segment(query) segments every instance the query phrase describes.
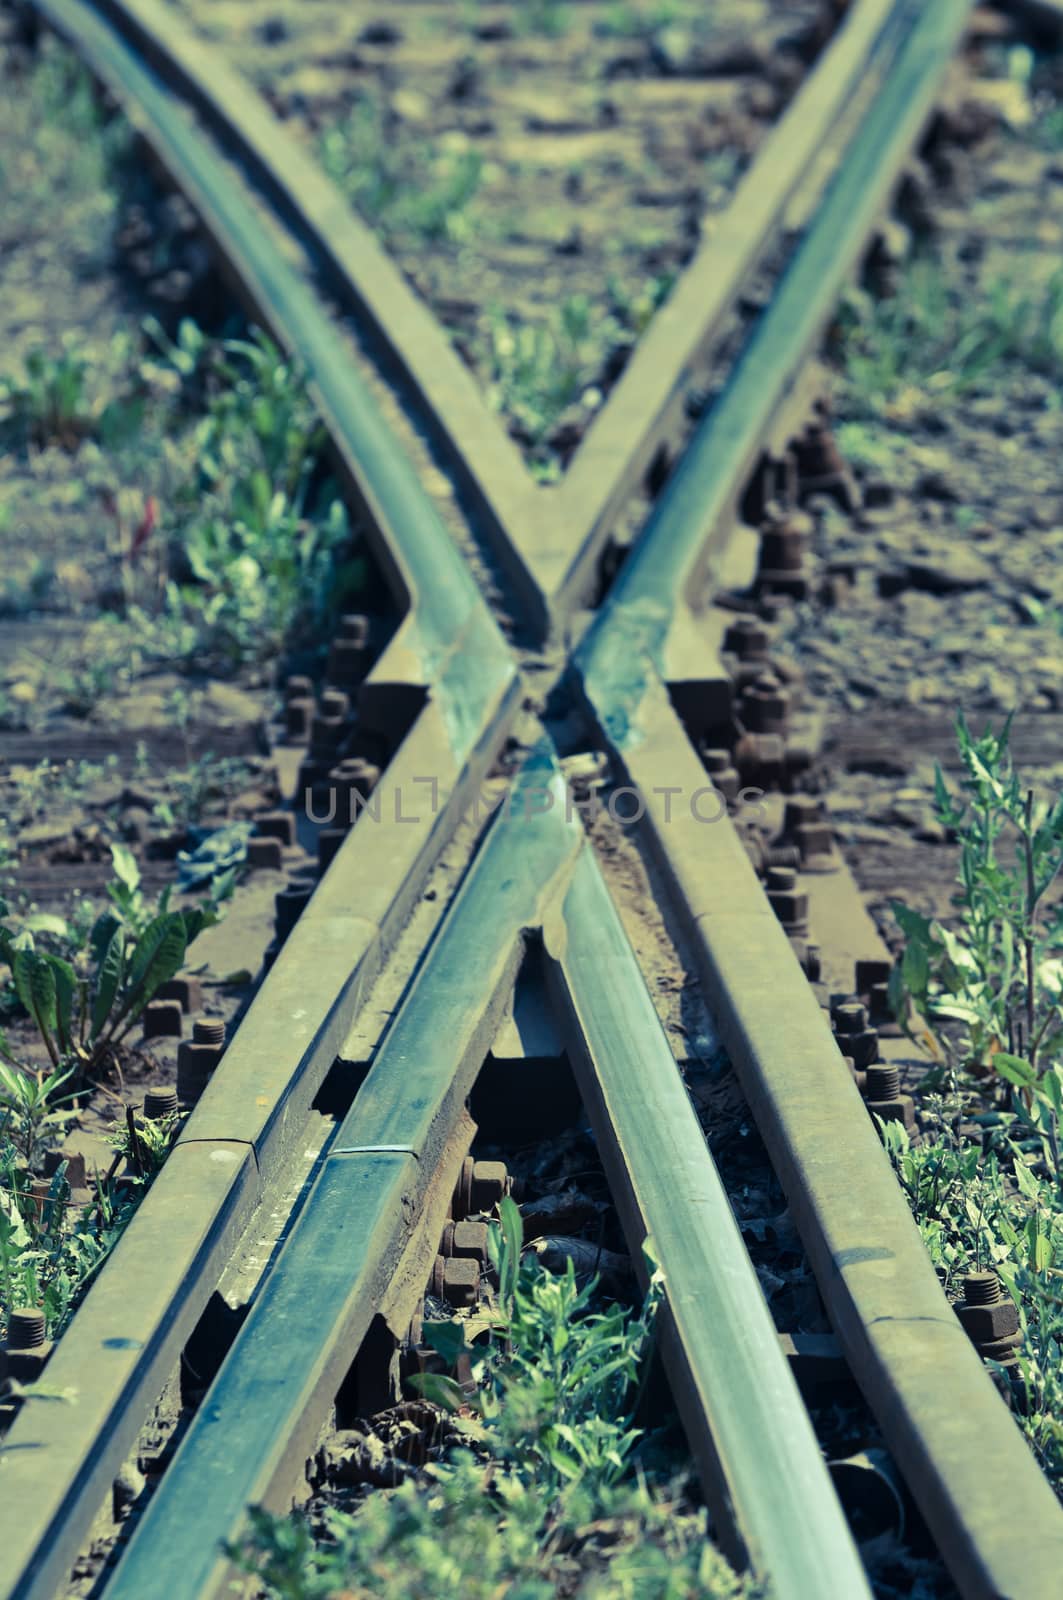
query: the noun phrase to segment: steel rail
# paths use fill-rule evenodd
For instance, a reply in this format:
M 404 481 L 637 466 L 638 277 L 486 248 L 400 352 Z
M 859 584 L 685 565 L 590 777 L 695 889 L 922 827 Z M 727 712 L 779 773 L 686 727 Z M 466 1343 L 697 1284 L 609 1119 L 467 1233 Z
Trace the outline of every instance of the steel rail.
M 656 682 L 647 682 L 647 698 L 656 698 L 654 691 L 661 687 L 660 680 L 656 680 Z M 731 1004 L 728 1001 L 726 1006 L 724 1002 L 726 996 L 722 1002 L 722 1014 L 724 1014 L 724 1023 L 727 1028 L 732 1020 L 728 1014 L 727 1006 Z M 746 883 L 740 883 L 741 873 L 741 864 L 735 864 L 735 868 L 738 873 L 738 877 L 735 878 L 736 885 L 740 886 L 741 890 L 746 890 Z M 221 1154 L 225 1154 L 223 1145 L 222 1147 L 220 1141 L 215 1150 L 211 1150 L 210 1155 L 211 1158 L 216 1158 L 216 1155 Z M 723 843 L 727 840 L 728 830 L 726 829 L 719 829 L 720 839 Z M 674 726 L 674 721 L 669 713 L 664 721 L 663 726 Z M 764 928 L 761 926 L 757 926 L 756 931 L 757 942 L 761 938 L 764 933 Z M 722 855 L 720 859 L 728 860 L 727 851 L 727 845 L 724 845 L 724 850 L 722 850 Z M 678 868 L 675 873 L 677 878 L 681 883 L 684 876 Z M 749 871 L 748 862 L 745 862 L 743 857 L 744 866 L 744 870 L 746 870 L 746 877 L 749 877 Z M 672 866 L 676 866 L 676 862 L 671 858 L 669 858 L 668 853 L 663 851 L 664 856 L 666 856 L 666 859 L 672 859 Z M 662 709 L 666 710 L 666 696 L 660 696 L 663 701 L 663 705 Z M 757 1101 L 756 1096 L 751 1096 L 752 1101 L 754 1101 L 754 1109 L 757 1109 Z M 772 939 L 768 933 L 767 940 L 768 947 L 772 943 Z M 938 1296 L 938 1315 L 940 1315 L 940 1296 Z M 695 764 L 696 773 L 700 774 L 700 768 Z M 718 882 L 714 884 L 714 890 L 720 887 Z M 714 984 L 714 992 L 719 988 L 719 984 Z M 740 976 L 744 976 L 744 978 L 748 978 L 749 974 L 740 974 Z M 786 954 L 789 954 L 789 947 L 786 945 Z M 687 753 L 693 760 L 692 753 L 687 751 Z M 860 1109 L 860 1114 L 863 1118 L 863 1109 Z M 229 1154 L 233 1154 L 230 1146 L 229 1148 Z M 247 1147 L 245 1147 L 245 1152 L 242 1153 L 247 1155 Z M 766 995 L 771 990 L 764 990 Z M 778 934 L 778 928 L 776 928 L 775 933 Z M 207 1154 L 204 1149 L 202 1154 Z M 756 880 L 754 880 L 754 885 L 756 885 Z M 805 990 L 805 995 L 807 995 L 807 990 Z M 732 1029 L 732 1034 L 736 1031 Z M 880 1151 L 879 1153 L 879 1163 L 880 1161 Z M 705 917 L 709 917 L 707 913 Z M 795 967 L 793 971 L 797 971 Z M 771 1110 L 769 1106 L 767 1110 Z M 1013 1437 L 1017 1437 L 1017 1435 L 1013 1435 Z M 829 1041 L 829 1034 L 828 1036 L 828 1043 Z M 792 965 L 792 959 L 791 961 L 791 967 Z M 819 1591 L 823 1593 L 823 1590 Z M 975 1593 L 975 1590 L 971 1591 Z M 981 1593 L 981 1590 L 977 1591 Z M 820 1026 L 821 1028 L 821 1021 Z M 235 1154 L 234 1159 L 235 1161 Z
M 394 815 L 360 819 L 319 886 L 226 1052 L 224 1064 L 186 1124 L 166 1165 L 50 1360 L 49 1381 L 73 1397 L 69 1406 L 25 1405 L 0 1451 L 0 1585 L 6 1593 L 49 1595 L 74 1555 L 202 1310 L 236 1237 L 298 1141 L 315 1094 L 434 861 L 507 732 L 521 692 L 516 666 L 474 583 L 350 363 L 337 359 L 336 334 L 296 272 L 279 256 L 270 233 L 182 106 L 91 8 L 74 0 L 40 0 L 37 9 L 104 82 L 195 206 L 260 320 L 305 366 L 347 482 L 365 510 L 376 552 L 408 614 L 365 687 L 366 705 L 396 689 L 423 698 L 424 705 L 381 780 L 396 801 Z M 438 785 L 438 809 L 425 792 L 429 778 Z
M 334 1141 L 316 1185 L 106 1589 L 107 1600 L 137 1600 L 154 1589 L 172 1600 L 202 1600 L 228 1592 L 233 1575 L 222 1547 L 239 1536 L 249 1503 L 283 1509 L 398 1261 L 438 1146 L 462 1106 L 492 1038 L 530 933 L 542 937 L 596 1131 L 608 1160 L 635 1259 L 648 1236 L 665 1282 L 670 1351 L 692 1405 L 686 1415 L 719 1518 L 778 1600 L 809 1600 L 829 1592 L 868 1597 L 867 1581 L 728 1201 L 635 958 L 580 822 L 572 813 L 552 747 L 546 742 L 524 762 L 504 814 L 496 819 Z
M 290 135 L 255 89 L 159 0 L 97 0 L 97 8 L 113 20 L 201 112 L 220 138 L 237 150 L 291 225 L 327 266 L 342 298 L 353 306 L 413 392 L 420 414 L 471 496 L 530 633 L 541 638 L 587 600 L 601 553 L 622 502 L 632 493 L 662 437 L 674 427 L 688 390 L 754 271 L 781 231 L 787 205 L 813 170 L 822 183 L 832 141 L 844 143 L 847 113 L 880 84 L 912 14 L 914 0 L 856 0 L 793 102 L 764 141 L 725 212 L 711 220 L 704 239 L 669 299 L 656 315 L 557 488 L 536 486 L 519 453 L 444 331 L 319 165 Z
M 920 132 L 969 12 L 968 0 L 939 0 L 925 9 L 719 399 L 700 426 L 575 659 L 581 690 L 616 762 L 641 797 L 648 843 L 689 920 L 706 995 L 788 1198 L 842 1347 L 963 1595 L 977 1600 L 1008 1595 L 1033 1600 L 1057 1595 L 1063 1562 L 1063 1513 L 943 1295 L 903 1196 L 820 1010 L 730 822 L 702 826 L 687 808 L 673 816 L 673 796 L 689 797 L 706 778 L 669 698 L 669 638 L 689 603 L 703 598 L 710 562 L 722 559 L 734 504 L 800 366 L 816 344 L 904 159 Z

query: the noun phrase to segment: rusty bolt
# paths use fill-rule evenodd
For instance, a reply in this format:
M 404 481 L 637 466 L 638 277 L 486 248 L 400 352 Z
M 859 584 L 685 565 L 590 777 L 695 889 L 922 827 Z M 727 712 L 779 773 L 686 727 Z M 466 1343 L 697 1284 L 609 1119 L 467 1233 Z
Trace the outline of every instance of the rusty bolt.
M 465 1307 L 475 1304 L 479 1294 L 480 1272 L 479 1265 L 475 1260 L 455 1257 L 448 1258 L 438 1255 L 435 1261 L 429 1290 L 436 1298 L 445 1300 L 454 1307 Z
M 766 892 L 768 900 L 779 920 L 787 930 L 795 933 L 807 928 L 808 906 L 808 895 L 797 887 L 797 873 L 791 868 L 773 866 L 768 869 L 766 880 Z
M 855 962 L 855 984 L 857 992 L 863 994 L 868 992 L 874 984 L 888 982 L 892 969 L 892 963 L 886 958 L 861 958 Z
M 338 719 L 342 722 L 350 713 L 350 697 L 344 692 L 337 689 L 329 688 L 324 691 L 321 698 L 321 713 L 328 720 Z
M 844 1050 L 853 1057 L 858 1067 L 862 1069 L 869 1067 L 878 1060 L 879 1044 L 877 1031 L 868 1025 L 866 1008 L 858 1001 L 846 997 L 840 1000 L 832 998 L 831 1011 L 831 1022 L 836 1033 L 840 1036 Z
M 724 640 L 724 649 L 742 660 L 761 658 L 767 655 L 771 640 L 769 632 L 756 617 L 749 615 L 740 615 L 729 625 Z
M 802 530 L 786 521 L 778 522 L 770 520 L 762 525 L 758 564 L 761 573 L 798 573 L 802 570 L 807 539 Z
M 342 717 L 331 717 L 319 712 L 312 719 L 310 731 L 310 754 L 315 757 L 330 757 L 337 753 L 343 741 L 346 728 L 346 719 Z
M 807 943 L 805 949 L 804 968 L 806 976 L 812 984 L 820 980 L 822 968 L 820 946 L 814 943 Z
M 1019 1330 L 1018 1311 L 1011 1299 L 1003 1296 L 999 1279 L 994 1271 L 968 1273 L 964 1279 L 964 1303 L 956 1307 L 957 1314 L 969 1337 L 979 1347 L 1004 1340 L 1012 1341 Z
M 356 793 L 361 801 L 367 801 L 380 777 L 380 768 L 359 757 L 350 757 L 337 764 L 328 774 L 329 782 L 336 794 L 336 816 L 340 823 L 351 824 L 356 820 L 359 808 L 353 797 Z
M 179 1003 L 183 1012 L 188 1013 L 200 1009 L 202 1002 L 202 991 L 199 979 L 193 976 L 180 976 L 171 979 L 159 986 L 155 993 L 155 1000 L 173 1000 Z
M 486 1223 L 473 1220 L 460 1220 L 453 1225 L 452 1254 L 457 1257 L 472 1259 L 484 1264 L 488 1258 L 488 1227 Z
M 352 640 L 336 639 L 330 649 L 327 666 L 327 677 L 331 683 L 354 688 L 364 679 L 367 661 L 367 653 L 365 647 Z
M 46 1323 L 44 1311 L 35 1307 L 24 1307 L 12 1310 L 9 1317 L 7 1339 L 7 1350 L 12 1351 L 26 1351 L 37 1348 L 45 1343 Z
M 331 827 L 322 829 L 318 836 L 318 860 L 319 872 L 323 874 L 327 869 L 335 857 L 347 836 L 348 829 L 340 827 Z
M 256 837 L 275 839 L 283 846 L 292 847 L 296 842 L 296 819 L 293 812 L 286 810 L 275 810 L 258 814 L 254 819 Z
M 158 1120 L 176 1113 L 178 1106 L 178 1098 L 176 1087 L 151 1088 L 146 1092 L 143 1105 L 143 1114 L 146 1120 Z
M 778 734 L 747 732 L 737 741 L 734 757 L 734 763 L 744 781 L 748 784 L 767 789 L 781 782 L 785 772 L 786 760 L 786 750 L 784 738 Z
M 300 915 L 309 902 L 314 890 L 314 884 L 302 879 L 293 879 L 284 890 L 280 891 L 275 897 L 275 926 L 277 937 L 283 941 L 293 929 Z
M 492 1210 L 506 1194 L 508 1186 L 508 1174 L 504 1163 L 497 1161 L 476 1161 L 473 1168 L 471 1186 L 471 1211 L 479 1212 Z
M 833 833 L 829 823 L 824 816 L 822 804 L 814 795 L 794 795 L 787 800 L 784 816 L 784 836 L 793 841 L 800 851 L 803 860 L 818 856 L 830 855 L 833 849 Z
M 316 704 L 313 698 L 290 699 L 285 706 L 285 729 L 287 740 L 293 744 L 303 743 L 308 740 L 316 708 Z
M 194 1022 L 192 1040 L 182 1043 L 178 1051 L 176 1094 L 182 1104 L 193 1104 L 198 1100 L 224 1052 L 225 1024 L 221 1018 L 209 1018 Z
M 0 1378 L 9 1377 L 29 1384 L 38 1378 L 51 1352 L 52 1343 L 45 1338 L 46 1329 L 44 1313 L 34 1306 L 14 1309 L 9 1315 L 7 1339 L 4 1353 L 0 1358 Z
M 142 1011 L 144 1038 L 171 1037 L 180 1037 L 183 1030 L 183 1013 L 179 1000 L 152 1000 Z
M 312 698 L 314 693 L 312 680 L 308 676 L 294 675 L 287 678 L 285 689 L 285 698 L 287 702 Z
M 283 847 L 280 840 L 274 837 L 253 837 L 247 842 L 246 863 L 251 870 L 283 870 Z
M 777 677 L 769 671 L 763 671 L 743 692 L 740 707 L 741 719 L 750 731 L 761 734 L 779 734 L 784 731 L 790 707 L 790 694 L 782 686 Z
M 737 798 L 740 786 L 739 774 L 732 764 L 729 752 L 725 749 L 710 748 L 703 751 L 702 760 L 713 785 L 724 797 L 727 801 L 732 802 Z
M 914 1103 L 911 1097 L 900 1093 L 899 1072 L 895 1067 L 880 1065 L 869 1065 L 866 1072 L 865 1103 L 869 1111 L 884 1121 L 900 1121 L 909 1131 L 915 1127 Z

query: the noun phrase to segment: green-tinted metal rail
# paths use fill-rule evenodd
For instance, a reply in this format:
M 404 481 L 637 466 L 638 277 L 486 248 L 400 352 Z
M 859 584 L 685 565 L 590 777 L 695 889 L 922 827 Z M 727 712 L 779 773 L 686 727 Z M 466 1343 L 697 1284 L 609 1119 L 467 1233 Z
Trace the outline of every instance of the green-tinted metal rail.
M 539 929 L 559 989 L 587 1102 L 613 1177 L 636 1259 L 647 1234 L 664 1275 L 671 1339 L 692 1404 L 687 1415 L 725 1527 L 732 1523 L 756 1573 L 768 1580 L 775 1600 L 817 1600 L 831 1592 L 856 1600 L 870 1591 L 733 1215 L 638 966 L 579 821 L 567 815 L 565 788 L 549 746 L 531 755 L 432 946 L 351 1110 L 335 1136 L 321 1176 L 107 1588 L 107 1600 L 140 1600 L 150 1592 L 187 1600 L 223 1594 L 228 1575 L 221 1543 L 237 1536 L 248 1504 L 284 1505 L 399 1256 L 405 1217 L 431 1177 L 434 1152 L 473 1082 L 514 979 L 527 931 Z
M 670 479 L 575 660 L 582 693 L 625 777 L 645 798 L 645 831 L 660 867 L 692 919 L 694 942 L 707 999 L 782 1182 L 840 1341 L 959 1588 L 967 1600 L 1055 1600 L 1063 1571 L 1063 1512 L 942 1293 L 900 1189 L 802 971 L 728 820 L 713 826 L 677 825 L 657 798 L 668 789 L 686 796 L 705 776 L 668 698 L 666 646 L 676 612 L 697 601 L 728 538 L 734 501 L 760 454 L 800 367 L 814 349 L 926 118 L 971 8 L 967 0 L 936 0 L 910 9 L 916 19 L 898 59 L 733 371 Z

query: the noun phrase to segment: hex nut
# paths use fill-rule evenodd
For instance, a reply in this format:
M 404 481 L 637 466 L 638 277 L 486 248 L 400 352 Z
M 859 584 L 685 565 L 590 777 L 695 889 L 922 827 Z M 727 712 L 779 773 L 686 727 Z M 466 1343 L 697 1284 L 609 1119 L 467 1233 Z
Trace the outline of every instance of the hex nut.
M 293 811 L 281 810 L 260 813 L 254 819 L 255 832 L 258 838 L 278 840 L 282 846 L 292 847 L 296 841 L 296 819 Z
M 183 1011 L 179 1000 L 152 1000 L 143 1010 L 141 1018 L 145 1038 L 181 1037 L 183 1029 Z
M 470 1211 L 477 1212 L 493 1210 L 505 1195 L 507 1188 L 508 1173 L 504 1163 L 497 1161 L 475 1161 L 471 1177 L 471 1196 Z
M 488 1225 L 482 1221 L 462 1220 L 451 1225 L 451 1254 L 455 1257 L 475 1260 L 483 1264 L 488 1260 Z
M 442 1276 L 443 1297 L 451 1306 L 464 1307 L 474 1305 L 479 1295 L 480 1275 L 479 1263 L 473 1259 L 454 1256 L 445 1260 Z
M 979 1346 L 988 1343 L 1012 1338 L 1019 1330 L 1018 1311 L 1011 1299 L 1007 1298 L 990 1305 L 971 1305 L 961 1304 L 956 1307 L 956 1313 L 972 1341 Z

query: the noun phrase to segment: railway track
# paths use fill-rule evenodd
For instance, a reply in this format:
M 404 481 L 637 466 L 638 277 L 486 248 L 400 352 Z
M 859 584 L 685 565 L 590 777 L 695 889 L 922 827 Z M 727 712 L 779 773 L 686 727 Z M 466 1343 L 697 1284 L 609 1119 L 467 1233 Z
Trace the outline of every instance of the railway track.
M 419 1303 L 473 1131 L 465 1106 L 529 949 L 541 952 L 549 994 L 636 1264 L 648 1237 L 664 1275 L 665 1358 L 714 1519 L 729 1547 L 781 1596 L 868 1593 L 866 1577 L 624 923 L 607 862 L 571 805 L 564 760 L 592 743 L 607 751 L 689 959 L 781 1181 L 841 1348 L 962 1595 L 1054 1595 L 1063 1540 L 1060 1510 L 943 1294 L 818 1001 L 731 817 L 703 808 L 716 793 L 699 752 L 734 718 L 737 689 L 723 656 L 757 657 L 713 599 L 744 550 L 737 507 L 760 460 L 775 457 L 808 409 L 802 374 L 927 122 L 970 8 L 959 0 L 857 3 L 745 177 L 731 207 L 642 341 L 559 489 L 537 491 L 456 354 L 328 182 L 281 132 L 260 100 L 151 0 L 37 0 L 34 9 L 82 54 L 194 207 L 252 314 L 304 363 L 349 491 L 402 620 L 357 695 L 360 725 L 389 741 L 381 817 L 354 826 L 298 919 L 154 1186 L 48 1364 L 47 1380 L 76 1403 L 23 1408 L 0 1451 L 3 1592 L 21 1600 L 58 1593 L 107 1492 L 238 1246 L 303 1185 L 308 1141 L 320 1147 L 279 1251 L 255 1288 L 247 1317 L 105 1587 L 106 1596 L 221 1594 L 233 1576 L 221 1551 L 252 1502 L 284 1508 L 358 1349 L 382 1323 L 400 1339 Z M 320 296 L 323 287 L 384 353 L 389 377 L 446 462 L 509 590 L 511 647 Z M 750 273 L 797 221 L 801 228 L 773 293 L 712 405 L 692 431 L 681 420 L 690 385 L 706 371 Z M 369 1073 L 322 1136 L 313 1107 L 331 1069 L 387 984 L 398 985 L 390 1023 L 362 1051 Z M 587 625 L 615 518 L 663 447 L 676 463 L 630 555 Z M 836 906 L 825 878 L 813 892 L 812 927 L 834 962 L 879 953 L 830 925 Z M 751 777 L 780 764 L 784 743 L 770 714 L 747 751 Z M 507 803 L 484 827 L 469 826 L 469 809 L 491 772 L 504 774 Z M 426 928 L 423 893 L 444 861 L 451 900 Z

